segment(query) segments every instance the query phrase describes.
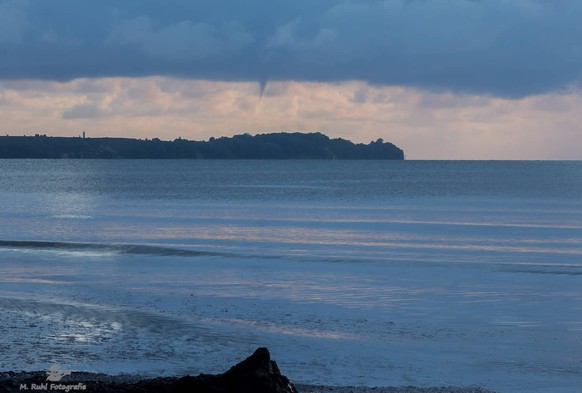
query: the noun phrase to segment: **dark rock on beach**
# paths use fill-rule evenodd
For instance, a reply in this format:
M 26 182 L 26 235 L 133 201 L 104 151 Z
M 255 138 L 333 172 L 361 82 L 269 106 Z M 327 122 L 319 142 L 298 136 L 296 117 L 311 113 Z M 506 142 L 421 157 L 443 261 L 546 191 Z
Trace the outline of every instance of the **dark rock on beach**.
M 213 393 L 231 392 L 248 393 L 297 393 L 297 391 L 289 379 L 282 375 L 276 363 L 270 359 L 269 351 L 265 348 L 258 348 L 254 354 L 242 362 L 234 366 L 224 374 L 218 375 L 201 375 L 197 377 L 191 377 L 189 376 L 181 378 L 175 383 L 175 390 L 171 391 L 183 393 L 190 392 Z

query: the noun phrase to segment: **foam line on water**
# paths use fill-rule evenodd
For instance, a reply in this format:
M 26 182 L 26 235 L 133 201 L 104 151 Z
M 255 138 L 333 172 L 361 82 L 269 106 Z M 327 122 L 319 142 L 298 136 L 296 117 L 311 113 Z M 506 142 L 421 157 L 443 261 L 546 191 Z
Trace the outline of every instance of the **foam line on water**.
M 69 251 L 73 252 L 78 251 L 91 251 L 114 252 L 124 254 L 151 255 L 162 256 L 184 256 L 188 257 L 211 256 L 225 256 L 229 254 L 215 252 L 180 249 L 167 247 L 146 245 L 122 244 L 109 244 L 87 243 L 42 241 L 0 240 L 0 248 L 20 250 L 46 250 Z

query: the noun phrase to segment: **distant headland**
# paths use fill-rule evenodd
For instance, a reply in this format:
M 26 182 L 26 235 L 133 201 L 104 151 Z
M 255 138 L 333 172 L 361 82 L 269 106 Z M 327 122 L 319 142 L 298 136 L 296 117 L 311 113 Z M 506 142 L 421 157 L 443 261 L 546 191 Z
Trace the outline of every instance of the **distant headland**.
M 321 133 L 278 132 L 258 135 L 243 134 L 230 137 L 211 138 L 207 141 L 192 141 L 180 138 L 170 141 L 164 141 L 157 138 L 151 139 L 111 138 L 106 137 L 94 138 L 76 137 L 53 137 L 44 135 L 24 136 L 0 136 L 0 158 L 89 159 L 345 159 L 361 159 L 404 160 L 404 151 L 393 144 L 379 139 L 368 144 L 355 144 L 348 140 L 338 138 L 332 139 Z

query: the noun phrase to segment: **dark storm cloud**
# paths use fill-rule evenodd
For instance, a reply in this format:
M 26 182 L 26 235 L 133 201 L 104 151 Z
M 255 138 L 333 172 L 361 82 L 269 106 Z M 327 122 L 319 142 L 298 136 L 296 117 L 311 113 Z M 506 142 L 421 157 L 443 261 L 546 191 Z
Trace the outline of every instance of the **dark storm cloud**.
M 578 0 L 545 1 L 541 0 L 389 0 L 384 1 L 294 0 L 157 0 L 94 0 L 0 0 L 0 79 L 27 78 L 65 80 L 81 77 L 166 75 L 193 78 L 240 81 L 291 80 L 320 81 L 364 80 L 373 84 L 411 86 L 430 89 L 492 94 L 512 97 L 563 89 L 579 82 L 582 66 L 582 2 Z

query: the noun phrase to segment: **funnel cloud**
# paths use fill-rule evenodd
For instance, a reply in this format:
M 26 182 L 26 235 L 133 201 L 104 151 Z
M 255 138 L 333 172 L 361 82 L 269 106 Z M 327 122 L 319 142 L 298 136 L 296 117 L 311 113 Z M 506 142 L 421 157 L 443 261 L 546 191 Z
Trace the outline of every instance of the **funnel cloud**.
M 265 78 L 261 78 L 259 81 L 259 101 L 261 100 L 264 94 L 264 92 L 267 86 L 267 79 Z

